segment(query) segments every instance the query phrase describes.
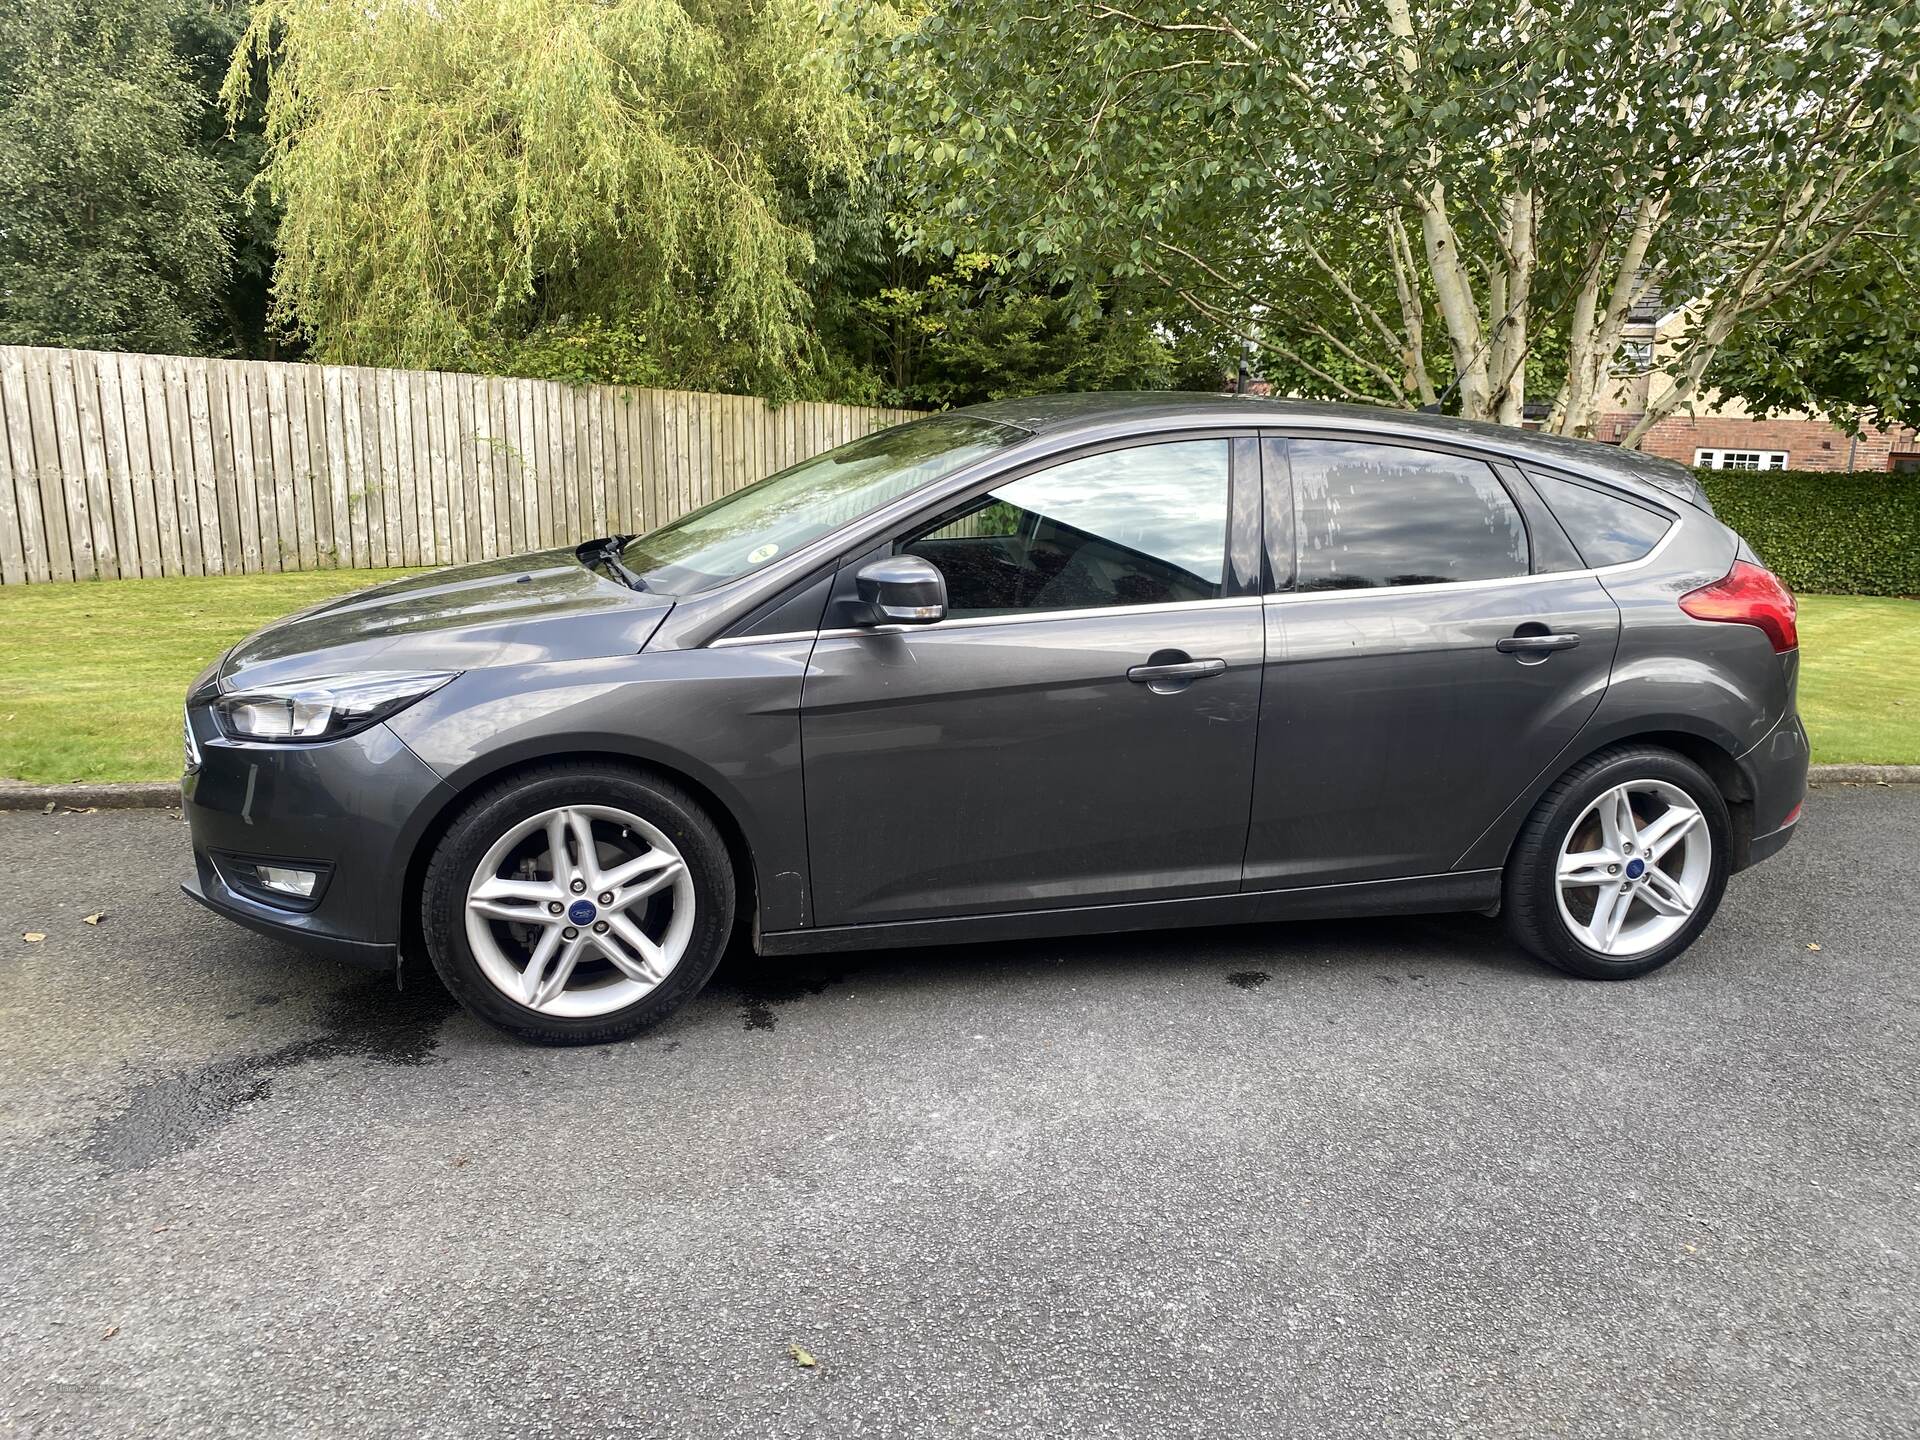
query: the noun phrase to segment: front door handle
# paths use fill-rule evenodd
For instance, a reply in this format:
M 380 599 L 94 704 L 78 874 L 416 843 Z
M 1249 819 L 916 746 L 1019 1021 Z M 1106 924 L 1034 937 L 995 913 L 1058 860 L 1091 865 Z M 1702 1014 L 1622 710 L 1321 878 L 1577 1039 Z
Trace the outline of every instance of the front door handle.
M 1502 653 L 1517 654 L 1524 657 L 1544 655 L 1549 652 L 1574 648 L 1580 643 L 1580 636 L 1572 633 L 1534 633 L 1530 634 L 1519 634 L 1499 639 L 1495 648 Z
M 1227 667 L 1224 659 L 1212 658 L 1195 660 L 1182 658 L 1178 660 L 1156 661 L 1133 666 L 1125 672 L 1130 681 L 1147 685 L 1157 694 L 1177 693 L 1195 680 L 1223 673 Z

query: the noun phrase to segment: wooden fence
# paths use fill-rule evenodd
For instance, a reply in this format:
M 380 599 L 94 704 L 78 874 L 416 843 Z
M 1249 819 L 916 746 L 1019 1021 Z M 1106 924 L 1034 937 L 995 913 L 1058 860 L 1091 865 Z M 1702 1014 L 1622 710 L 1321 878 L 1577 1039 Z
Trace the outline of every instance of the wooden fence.
M 806 457 L 903 419 L 913 412 L 810 403 L 773 408 L 756 398 L 426 372 L 0 346 L 0 577 L 6 584 L 58 580 L 455 563 L 572 542 L 596 534 L 645 530 Z

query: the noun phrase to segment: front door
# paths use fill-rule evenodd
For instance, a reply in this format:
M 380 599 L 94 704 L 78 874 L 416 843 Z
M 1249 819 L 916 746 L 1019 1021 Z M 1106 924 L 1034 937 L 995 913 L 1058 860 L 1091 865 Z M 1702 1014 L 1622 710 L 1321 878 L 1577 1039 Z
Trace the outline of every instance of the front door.
M 1256 785 L 1247 856 L 1247 889 L 1272 889 L 1444 873 L 1575 737 L 1597 707 L 1608 682 L 1619 631 L 1618 608 L 1537 504 L 1526 515 L 1489 463 L 1465 453 L 1342 439 L 1303 438 L 1265 443 L 1271 515 L 1267 528 L 1277 586 L 1267 605 L 1268 655 Z
M 841 925 L 1231 893 L 1239 888 L 1247 830 L 1264 645 L 1262 604 L 1252 577 L 1229 563 L 1230 530 L 1258 524 L 1257 505 L 1234 506 L 1233 455 L 1242 456 L 1241 494 L 1258 494 L 1254 443 L 1204 437 L 1134 444 L 1064 461 L 1010 480 L 900 535 L 891 548 L 930 559 L 948 579 L 949 618 L 935 625 L 886 631 L 824 631 L 814 650 L 802 701 L 803 756 L 816 924 Z

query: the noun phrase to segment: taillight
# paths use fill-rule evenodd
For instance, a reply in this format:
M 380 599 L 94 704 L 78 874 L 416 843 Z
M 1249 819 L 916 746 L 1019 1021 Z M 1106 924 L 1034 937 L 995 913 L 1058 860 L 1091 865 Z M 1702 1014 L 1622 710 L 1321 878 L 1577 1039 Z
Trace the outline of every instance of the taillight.
M 1720 580 L 1687 593 L 1678 601 L 1682 610 L 1695 619 L 1750 624 L 1765 631 L 1776 654 L 1797 648 L 1797 606 L 1794 596 L 1780 580 L 1761 565 L 1737 560 L 1728 574 Z

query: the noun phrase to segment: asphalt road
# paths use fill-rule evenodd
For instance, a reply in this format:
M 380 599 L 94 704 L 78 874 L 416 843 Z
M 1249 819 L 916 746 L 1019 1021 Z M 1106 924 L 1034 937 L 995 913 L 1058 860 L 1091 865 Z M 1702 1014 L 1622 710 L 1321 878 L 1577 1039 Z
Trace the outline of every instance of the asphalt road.
M 401 993 L 227 926 L 176 895 L 185 834 L 165 813 L 0 816 L 0 1425 L 44 1435 L 1303 1436 L 1903 1436 L 1920 1427 L 1920 788 L 1818 790 L 1796 845 L 1737 880 L 1709 937 L 1661 975 L 1623 986 L 1573 982 L 1536 967 L 1481 918 L 1324 924 L 883 954 L 830 962 L 729 962 L 705 997 L 657 1033 L 620 1047 L 556 1052 L 519 1047 L 455 1013 L 430 979 Z

